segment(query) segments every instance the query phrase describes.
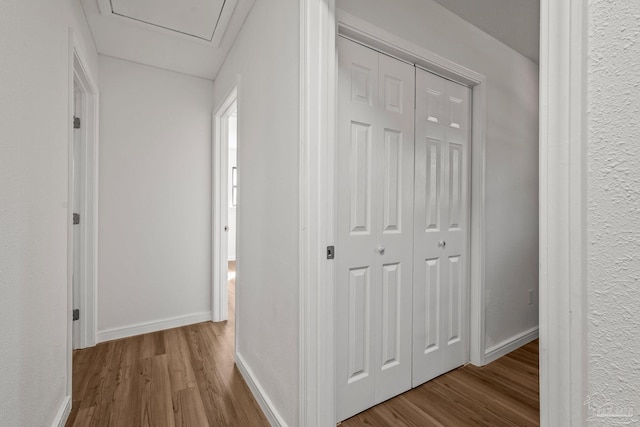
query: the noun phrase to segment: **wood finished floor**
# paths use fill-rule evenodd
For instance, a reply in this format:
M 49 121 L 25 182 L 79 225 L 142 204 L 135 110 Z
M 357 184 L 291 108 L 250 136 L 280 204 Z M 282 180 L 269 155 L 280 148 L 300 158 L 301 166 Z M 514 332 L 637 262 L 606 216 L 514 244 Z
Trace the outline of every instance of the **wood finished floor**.
M 539 398 L 538 339 L 484 367 L 467 366 L 459 368 L 342 422 L 341 427 L 378 426 L 508 426 L 539 426 Z
M 204 323 L 103 343 L 89 349 L 75 351 L 73 357 L 73 404 L 71 414 L 66 426 L 112 426 L 123 427 L 154 426 L 189 426 L 193 427 L 220 426 L 269 426 L 267 421 L 234 364 L 234 305 L 230 303 L 228 323 Z M 460 368 L 372 408 L 341 423 L 341 427 L 374 426 L 539 426 L 538 345 L 537 340 L 482 368 L 470 365 Z M 231 279 L 229 287 L 230 302 L 234 301 L 235 281 Z
M 234 364 L 234 304 L 229 304 L 229 322 L 217 323 L 208 322 L 99 344 L 95 347 L 73 352 L 73 400 L 72 411 L 66 426 L 106 426 L 123 427 L 154 426 L 189 426 L 193 427 L 220 426 L 269 426 L 268 422 Z M 234 301 L 235 288 L 233 279 L 229 286 L 230 301 Z

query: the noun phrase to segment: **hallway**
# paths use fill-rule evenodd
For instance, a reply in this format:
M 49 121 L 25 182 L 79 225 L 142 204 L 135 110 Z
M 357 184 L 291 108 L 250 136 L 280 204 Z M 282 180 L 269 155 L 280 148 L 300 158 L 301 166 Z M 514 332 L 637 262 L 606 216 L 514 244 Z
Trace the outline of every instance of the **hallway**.
M 222 323 L 203 323 L 99 344 L 93 348 L 76 351 L 74 355 L 73 408 L 67 426 L 139 426 L 143 425 L 166 426 L 268 426 L 267 421 L 234 364 L 233 358 L 234 278 L 229 285 L 230 305 L 230 321 Z M 539 426 L 538 345 L 537 340 L 482 368 L 468 365 L 444 375 L 340 423 L 342 427 L 373 426 Z
M 72 411 L 66 426 L 168 426 L 267 426 L 267 421 L 234 363 L 235 278 L 229 281 L 229 321 L 218 323 L 208 322 L 102 343 L 92 348 L 75 351 L 73 358 L 73 402 Z

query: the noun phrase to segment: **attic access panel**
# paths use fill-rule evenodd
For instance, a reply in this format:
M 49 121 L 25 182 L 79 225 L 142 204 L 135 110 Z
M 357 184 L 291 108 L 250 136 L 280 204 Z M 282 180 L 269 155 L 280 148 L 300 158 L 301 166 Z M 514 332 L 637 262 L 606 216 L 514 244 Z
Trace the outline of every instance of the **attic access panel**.
M 209 42 L 214 42 L 214 38 L 219 41 L 228 23 L 235 1 L 221 0 L 110 0 L 109 10 L 111 14 L 163 29 L 200 39 Z

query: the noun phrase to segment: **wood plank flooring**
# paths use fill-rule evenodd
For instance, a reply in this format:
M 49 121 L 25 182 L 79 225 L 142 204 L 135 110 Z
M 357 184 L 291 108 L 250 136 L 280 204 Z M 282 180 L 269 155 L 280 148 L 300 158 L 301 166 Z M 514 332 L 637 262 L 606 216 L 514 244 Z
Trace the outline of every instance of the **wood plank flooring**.
M 538 339 L 484 367 L 467 366 L 459 368 L 342 422 L 341 427 L 378 426 L 516 426 L 539 426 L 539 398 Z
M 268 422 L 234 364 L 234 303 L 229 304 L 229 321 L 220 323 L 208 322 L 99 344 L 95 347 L 73 352 L 73 400 L 72 411 L 66 426 L 112 426 L 116 427 L 161 426 L 189 426 L 193 427 L 220 426 L 269 426 Z M 229 286 L 230 302 L 234 301 L 235 281 L 231 280 Z
M 234 364 L 234 308 L 235 280 L 229 280 L 229 321 L 222 323 L 204 323 L 103 343 L 89 349 L 75 351 L 73 358 L 73 404 L 71 414 L 66 426 L 111 426 L 124 427 L 153 426 L 190 427 L 223 426 L 267 426 L 268 422 Z M 340 427 L 377 426 L 539 426 L 538 341 L 535 341 L 482 368 L 469 365 L 453 371 L 344 421 Z

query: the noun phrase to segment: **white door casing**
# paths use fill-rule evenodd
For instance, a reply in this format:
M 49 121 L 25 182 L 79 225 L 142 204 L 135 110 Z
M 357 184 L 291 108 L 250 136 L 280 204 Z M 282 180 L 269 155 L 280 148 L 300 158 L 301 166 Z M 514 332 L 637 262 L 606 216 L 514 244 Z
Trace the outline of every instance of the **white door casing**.
M 337 328 L 336 403 L 337 419 L 342 420 L 378 403 L 409 389 L 411 385 L 411 310 L 413 203 L 413 134 L 414 70 L 411 65 L 395 60 L 345 39 L 339 38 L 339 106 L 337 159 L 338 163 L 337 204 L 338 216 L 336 314 Z
M 415 215 L 413 313 L 413 387 L 469 362 L 469 283 L 468 276 L 469 214 L 470 92 L 468 88 L 417 68 L 416 78 Z
M 238 88 L 234 87 L 222 103 L 213 114 L 213 128 L 212 133 L 214 137 L 212 155 L 212 181 L 213 192 L 212 199 L 212 249 L 212 322 L 218 322 L 228 320 L 228 241 L 229 191 L 228 187 L 229 149 L 229 119 L 237 110 Z M 238 269 L 236 265 L 236 281 L 238 276 Z
M 69 38 L 69 82 L 68 151 L 68 230 L 67 257 L 68 278 L 69 354 L 75 348 L 85 348 L 96 345 L 97 303 L 98 218 L 99 139 L 98 134 L 99 108 L 99 92 L 71 28 Z M 73 308 L 80 309 L 80 319 L 75 322 L 71 321 Z M 73 129 L 73 116 L 81 118 L 80 129 Z M 80 225 L 73 225 L 73 212 L 80 213 Z M 71 366 L 71 354 L 68 365 Z
M 83 157 L 83 133 L 81 128 L 73 128 L 73 152 L 71 169 L 72 171 L 72 177 L 73 193 L 72 197 L 73 203 L 72 209 L 74 214 L 78 213 L 83 220 L 85 215 L 82 208 L 83 204 L 83 191 L 82 187 L 83 167 L 82 161 Z M 72 299 L 72 309 L 76 309 L 80 310 L 81 296 L 81 290 L 84 285 L 82 282 L 83 276 L 82 272 L 83 262 L 81 255 L 82 233 L 83 223 L 78 224 L 74 224 L 72 228 L 73 238 L 72 242 L 73 248 Z M 73 116 L 82 120 L 82 93 L 80 92 L 79 83 L 74 78 L 74 97 Z M 81 335 L 80 320 L 72 322 L 72 349 L 82 348 L 80 340 Z

